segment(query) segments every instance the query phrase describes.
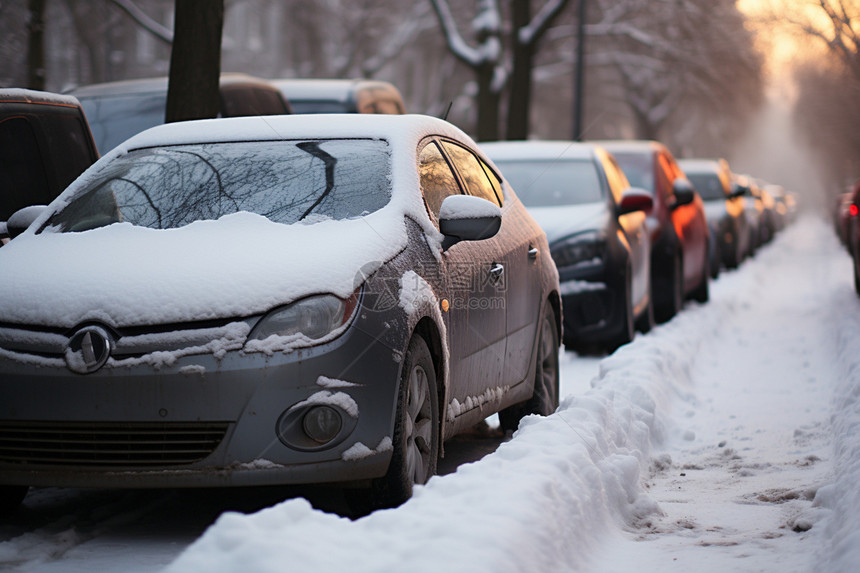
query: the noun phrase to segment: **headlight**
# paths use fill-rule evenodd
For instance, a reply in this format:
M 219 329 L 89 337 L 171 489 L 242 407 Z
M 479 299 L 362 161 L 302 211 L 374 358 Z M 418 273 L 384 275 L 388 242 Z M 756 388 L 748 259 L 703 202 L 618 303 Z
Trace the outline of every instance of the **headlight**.
M 566 267 L 589 261 L 602 262 L 605 256 L 606 248 L 606 238 L 598 232 L 589 232 L 573 236 L 557 243 L 551 247 L 551 256 L 558 267 Z
M 301 334 L 310 339 L 315 340 L 323 338 L 347 322 L 353 314 L 358 302 L 358 291 L 345 300 L 331 294 L 311 296 L 286 306 L 274 310 L 259 321 L 250 335 L 249 339 L 263 340 L 273 335 L 286 336 Z

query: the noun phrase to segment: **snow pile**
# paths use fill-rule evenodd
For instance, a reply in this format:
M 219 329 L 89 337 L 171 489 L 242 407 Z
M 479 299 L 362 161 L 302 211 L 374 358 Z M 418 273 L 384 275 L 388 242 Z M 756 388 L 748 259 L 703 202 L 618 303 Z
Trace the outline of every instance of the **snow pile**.
M 589 393 L 564 399 L 558 411 L 550 417 L 525 417 L 513 439 L 477 463 L 461 466 L 454 475 L 434 477 L 400 508 L 377 512 L 355 521 L 314 510 L 304 499 L 293 499 L 251 515 L 226 513 L 169 568 L 173 571 L 280 571 L 286 566 L 295 571 L 390 571 L 406 567 L 414 571 L 474 571 L 568 570 L 587 564 L 588 548 L 599 543 L 602 533 L 617 526 L 635 527 L 660 510 L 640 489 L 640 474 L 650 466 L 652 445 L 663 438 L 673 396 L 685 392 L 691 363 L 709 329 L 694 328 L 704 321 L 719 325 L 719 313 L 694 308 L 604 360 Z M 689 336 L 690 332 L 703 332 L 702 337 Z
M 833 401 L 832 432 L 834 436 L 834 483 L 818 490 L 814 504 L 834 510 L 825 524 L 821 552 L 822 570 L 833 571 L 852 571 L 860 561 L 860 455 L 860 320 L 860 302 L 854 292 L 846 288 L 839 292 L 840 302 L 832 305 L 829 321 L 834 327 L 837 341 L 836 349 L 839 374 L 836 380 Z

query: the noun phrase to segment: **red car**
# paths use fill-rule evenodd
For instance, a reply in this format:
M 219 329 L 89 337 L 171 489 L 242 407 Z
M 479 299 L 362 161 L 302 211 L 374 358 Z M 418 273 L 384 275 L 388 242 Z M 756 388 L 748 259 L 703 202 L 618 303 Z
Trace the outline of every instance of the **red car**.
M 703 202 L 667 148 L 657 141 L 604 141 L 599 143 L 614 155 L 632 185 L 649 191 L 653 197 L 653 207 L 648 216 L 648 223 L 652 241 L 651 273 L 655 318 L 661 322 L 670 320 L 681 308 L 686 297 L 705 303 L 708 299 L 710 273 L 709 250 L 710 234 L 704 212 Z

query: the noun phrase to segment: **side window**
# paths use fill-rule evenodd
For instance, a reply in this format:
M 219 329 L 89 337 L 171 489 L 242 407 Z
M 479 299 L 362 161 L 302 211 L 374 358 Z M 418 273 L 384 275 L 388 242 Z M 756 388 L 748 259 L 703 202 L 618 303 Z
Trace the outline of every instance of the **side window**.
M 58 187 L 55 192 L 60 192 L 88 167 L 93 163 L 92 153 L 86 126 L 82 118 L 78 116 L 60 115 L 42 115 L 40 119 Z
M 465 148 L 449 142 L 442 142 L 443 146 L 448 153 L 462 178 L 469 194 L 475 196 L 480 197 L 501 206 L 501 202 L 488 176 L 477 157 Z
M 612 195 L 616 204 L 620 203 L 623 192 L 630 186 L 628 181 L 623 171 L 617 163 L 614 157 L 607 155 L 604 159 L 604 166 Z
M 418 158 L 418 165 L 421 189 L 429 211 L 434 219 L 438 219 L 439 210 L 444 199 L 450 195 L 460 194 L 460 188 L 454 175 L 436 143 L 432 142 L 422 149 Z
M 493 189 L 498 200 L 498 204 L 503 207 L 504 203 L 504 197 L 500 180 L 493 170 L 479 158 L 477 159 L 484 170 L 487 177 Z
M 663 153 L 658 153 L 658 182 L 663 191 L 663 196 L 671 196 L 673 192 L 672 187 L 675 177 L 675 173 L 669 160 Z
M 35 133 L 28 119 L 24 117 L 13 117 L 0 122 L 0 170 L 5 178 L 0 189 L 0 221 L 5 221 L 13 213 L 19 209 L 31 204 L 46 204 L 54 198 L 47 179 L 41 150 L 38 144 Z

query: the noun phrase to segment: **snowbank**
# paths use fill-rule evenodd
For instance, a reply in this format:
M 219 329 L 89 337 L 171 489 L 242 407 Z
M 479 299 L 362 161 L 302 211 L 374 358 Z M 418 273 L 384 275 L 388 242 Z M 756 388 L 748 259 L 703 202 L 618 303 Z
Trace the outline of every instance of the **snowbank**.
M 585 395 L 566 397 L 555 414 L 545 418 L 534 416 L 525 418 L 513 439 L 477 463 L 461 466 L 454 475 L 434 477 L 400 508 L 378 512 L 355 521 L 314 510 L 304 499 L 294 499 L 251 515 L 226 513 L 170 567 L 170 571 L 279 571 L 287 567 L 292 571 L 387 571 L 405 568 L 415 571 L 491 571 L 568 570 L 585 565 L 592 547 L 609 528 L 634 526 L 660 510 L 640 489 L 640 475 L 650 467 L 652 447 L 664 437 L 674 395 L 685 392 L 691 364 L 703 339 L 719 326 L 721 309 L 694 308 L 602 361 L 599 375 Z
M 834 326 L 837 343 L 836 349 L 839 375 L 836 380 L 833 401 L 832 431 L 834 438 L 833 464 L 835 472 L 833 483 L 819 489 L 813 504 L 833 510 L 825 522 L 823 540 L 819 555 L 822 571 L 855 571 L 860 559 L 860 454 L 860 319 L 860 301 L 852 290 L 845 289 L 838 294 L 842 302 L 831 305 L 831 315 L 825 318 Z

